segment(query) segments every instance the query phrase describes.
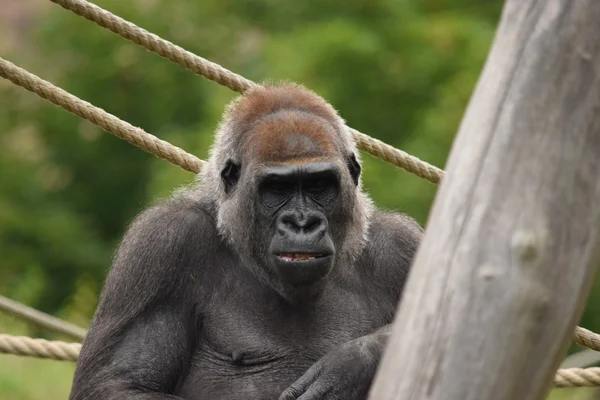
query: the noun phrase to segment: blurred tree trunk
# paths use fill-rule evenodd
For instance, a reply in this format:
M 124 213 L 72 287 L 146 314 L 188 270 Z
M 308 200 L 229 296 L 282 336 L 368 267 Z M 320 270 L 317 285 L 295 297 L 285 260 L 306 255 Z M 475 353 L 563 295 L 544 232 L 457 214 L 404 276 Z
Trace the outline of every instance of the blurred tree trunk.
M 545 398 L 554 373 L 565 354 L 576 322 L 579 318 L 599 259 L 600 193 L 600 0 L 509 0 L 506 4 L 493 47 L 451 152 L 445 179 L 436 197 L 427 230 L 403 297 L 392 336 L 369 398 L 379 400 L 406 399 L 451 400 L 533 400 Z

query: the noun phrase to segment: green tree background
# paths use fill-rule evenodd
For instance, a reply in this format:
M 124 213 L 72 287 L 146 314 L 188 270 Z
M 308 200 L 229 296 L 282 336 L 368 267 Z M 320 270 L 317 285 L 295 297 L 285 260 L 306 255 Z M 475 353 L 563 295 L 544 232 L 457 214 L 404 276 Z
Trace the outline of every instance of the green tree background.
M 328 99 L 351 126 L 443 168 L 446 156 L 492 41 L 503 2 L 471 0 L 309 0 L 302 1 L 238 0 L 169 1 L 165 0 L 97 0 L 97 4 L 196 53 L 256 81 L 286 79 L 301 82 Z M 83 326 L 88 325 L 114 251 L 129 222 L 147 205 L 193 179 L 192 175 L 151 156 L 8 83 L 0 81 L 0 293 Z M 198 77 L 46 1 L 27 0 L 32 9 L 25 24 L 0 18 L 0 40 L 2 56 L 129 122 L 205 159 L 224 105 L 237 95 L 224 88 Z M 67 397 L 74 364 L 0 355 L 0 398 L 5 399 L 58 399 Z M 424 224 L 437 187 L 364 154 L 366 188 L 380 207 L 407 212 Z M 5 316 L 0 316 L 0 332 L 62 339 Z M 581 324 L 600 331 L 599 304 L 600 289 L 594 291 Z M 594 391 L 555 391 L 554 397 L 592 398 Z M 19 42 L 11 39 L 19 28 Z

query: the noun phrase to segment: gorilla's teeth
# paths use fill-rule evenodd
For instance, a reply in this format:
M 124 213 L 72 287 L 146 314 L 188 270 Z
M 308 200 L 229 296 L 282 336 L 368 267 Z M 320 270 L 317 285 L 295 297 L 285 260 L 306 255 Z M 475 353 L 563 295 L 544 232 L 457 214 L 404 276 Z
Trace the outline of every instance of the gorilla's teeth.
M 315 259 L 319 256 L 305 253 L 292 253 L 290 254 L 281 254 L 279 257 L 285 261 L 290 262 L 290 261 L 299 260 L 313 260 Z

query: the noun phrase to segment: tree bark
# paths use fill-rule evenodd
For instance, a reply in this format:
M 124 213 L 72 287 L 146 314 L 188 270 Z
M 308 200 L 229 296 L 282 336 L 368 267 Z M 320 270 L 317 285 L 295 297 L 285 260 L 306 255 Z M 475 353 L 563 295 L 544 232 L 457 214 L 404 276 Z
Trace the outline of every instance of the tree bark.
M 600 199 L 600 0 L 511 0 L 506 2 L 495 41 L 452 149 L 446 175 L 436 197 L 424 239 L 409 278 L 389 342 L 370 395 L 373 400 L 411 399 L 468 400 L 533 400 L 545 398 L 560 361 L 565 354 L 588 293 L 599 257 Z

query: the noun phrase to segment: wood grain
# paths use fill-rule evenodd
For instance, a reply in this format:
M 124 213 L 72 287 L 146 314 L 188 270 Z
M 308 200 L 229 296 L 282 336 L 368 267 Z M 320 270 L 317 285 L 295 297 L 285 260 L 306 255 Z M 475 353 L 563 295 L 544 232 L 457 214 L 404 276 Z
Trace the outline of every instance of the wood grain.
M 411 399 L 468 400 L 534 400 L 544 398 L 572 337 L 573 329 L 581 314 L 599 258 L 600 195 L 600 0 L 511 0 L 506 3 L 494 43 L 452 149 L 445 177 L 436 198 L 424 239 L 417 255 L 394 326 L 394 330 L 369 398 L 374 400 Z

